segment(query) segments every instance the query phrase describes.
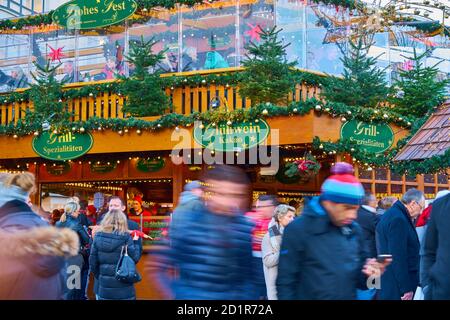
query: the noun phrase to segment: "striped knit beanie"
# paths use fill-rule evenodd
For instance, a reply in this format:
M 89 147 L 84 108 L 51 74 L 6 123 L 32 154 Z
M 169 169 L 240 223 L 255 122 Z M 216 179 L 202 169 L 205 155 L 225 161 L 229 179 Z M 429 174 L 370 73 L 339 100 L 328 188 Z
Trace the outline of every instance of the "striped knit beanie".
M 343 162 L 339 162 L 331 168 L 332 175 L 325 180 L 321 188 L 321 200 L 328 200 L 337 203 L 343 203 L 355 205 L 360 205 L 364 196 L 364 190 L 362 185 L 359 181 L 353 174 L 353 168 L 350 164 Z

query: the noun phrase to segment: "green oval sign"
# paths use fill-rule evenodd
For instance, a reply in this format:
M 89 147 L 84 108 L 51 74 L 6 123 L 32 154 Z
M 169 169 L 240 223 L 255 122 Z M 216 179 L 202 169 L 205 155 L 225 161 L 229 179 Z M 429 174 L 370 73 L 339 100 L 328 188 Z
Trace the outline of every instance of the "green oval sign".
M 137 3 L 133 0 L 73 0 L 58 7 L 54 12 L 52 16 L 53 21 L 59 25 L 68 29 L 91 29 L 103 27 L 118 23 L 133 15 L 137 8 Z
M 194 137 L 195 141 L 204 147 L 212 150 L 224 152 L 239 152 L 243 150 L 249 149 L 258 145 L 265 141 L 269 134 L 270 130 L 268 123 L 264 120 L 260 119 L 260 120 L 236 123 L 229 125 L 226 123 L 220 123 L 216 126 L 210 124 L 202 129 L 198 126 L 195 127 L 194 132 Z
M 365 151 L 375 153 L 380 153 L 389 149 L 392 145 L 394 141 L 394 133 L 389 125 L 381 123 L 367 123 L 356 120 L 352 120 L 342 125 L 340 135 L 342 140 L 349 140 L 355 142 L 362 147 Z
M 90 133 L 78 134 L 70 132 L 62 134 L 56 134 L 52 132 L 44 132 L 39 136 L 33 138 L 32 145 L 33 150 L 40 156 L 47 159 L 56 161 L 76 159 L 89 151 L 93 144 L 93 139 Z

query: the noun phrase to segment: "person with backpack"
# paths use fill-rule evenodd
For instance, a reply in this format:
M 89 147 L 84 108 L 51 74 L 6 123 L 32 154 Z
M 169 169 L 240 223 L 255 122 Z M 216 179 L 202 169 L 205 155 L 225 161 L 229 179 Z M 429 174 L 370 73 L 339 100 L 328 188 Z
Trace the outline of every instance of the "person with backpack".
M 96 300 L 136 300 L 136 295 L 134 285 L 134 281 L 138 281 L 138 278 L 131 280 L 124 280 L 117 276 L 118 264 L 124 256 L 131 258 L 135 265 L 139 260 L 141 255 L 138 242 L 140 237 L 137 234 L 132 238 L 128 229 L 127 219 L 124 213 L 120 210 L 110 210 L 103 219 L 99 227 L 93 233 L 93 243 L 91 249 L 91 254 L 89 259 L 90 269 L 96 279 L 98 279 L 98 288 L 96 296 Z

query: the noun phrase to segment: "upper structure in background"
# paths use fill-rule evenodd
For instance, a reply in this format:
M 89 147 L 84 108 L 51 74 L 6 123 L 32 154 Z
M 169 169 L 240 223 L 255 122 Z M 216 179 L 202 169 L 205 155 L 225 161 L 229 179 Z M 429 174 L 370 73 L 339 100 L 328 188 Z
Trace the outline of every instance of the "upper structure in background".
M 396 156 L 395 160 L 420 160 L 442 155 L 450 148 L 450 100 L 438 108 L 438 109 L 427 121 L 411 139 L 398 155 Z
M 338 75 L 343 69 L 340 59 L 348 50 L 347 40 L 359 30 L 378 30 L 373 36 L 374 45 L 370 47 L 369 55 L 377 58 L 379 67 L 388 68 L 388 82 L 396 77 L 400 69 L 411 68 L 411 57 L 414 47 L 420 53 L 428 49 L 430 53 L 425 62 L 431 66 L 440 61 L 441 77 L 448 77 L 450 70 L 450 45 L 448 29 L 442 28 L 443 23 L 448 25 L 450 11 L 448 0 L 415 2 L 385 1 L 374 5 L 386 9 L 382 11 L 372 8 L 362 17 L 357 11 L 338 6 L 299 0 L 229 0 L 225 1 L 205 2 L 192 8 L 178 6 L 170 10 L 158 8 L 147 11 L 145 16 L 133 17 L 124 24 L 93 30 L 65 30 L 54 25 L 0 31 L 0 93 L 26 87 L 32 80 L 31 74 L 34 70 L 33 60 L 44 61 L 49 57 L 62 64 L 58 71 L 58 79 L 64 78 L 70 82 L 85 82 L 114 78 L 118 75 L 129 75 L 132 69 L 124 60 L 129 48 L 129 40 L 155 37 L 158 43 L 153 50 L 167 50 L 165 58 L 159 68 L 165 72 L 180 72 L 241 66 L 246 54 L 246 45 L 251 41 L 260 42 L 259 29 L 271 29 L 275 24 L 284 30 L 279 34 L 285 44 L 290 43 L 287 49 L 288 60 L 296 63 L 296 67 Z M 68 0 L 0 0 L 0 19 L 52 11 Z M 383 22 L 389 20 L 390 28 L 383 28 Z

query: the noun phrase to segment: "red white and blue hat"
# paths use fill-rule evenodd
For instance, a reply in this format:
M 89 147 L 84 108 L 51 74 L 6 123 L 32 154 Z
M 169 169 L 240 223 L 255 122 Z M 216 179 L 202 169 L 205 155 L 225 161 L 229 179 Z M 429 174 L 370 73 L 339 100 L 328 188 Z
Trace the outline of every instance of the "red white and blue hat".
M 360 205 L 365 193 L 362 185 L 354 175 L 354 171 L 352 165 L 344 162 L 339 162 L 331 168 L 332 175 L 325 180 L 321 188 L 321 200 L 328 200 L 337 203 L 343 203 L 355 205 Z

